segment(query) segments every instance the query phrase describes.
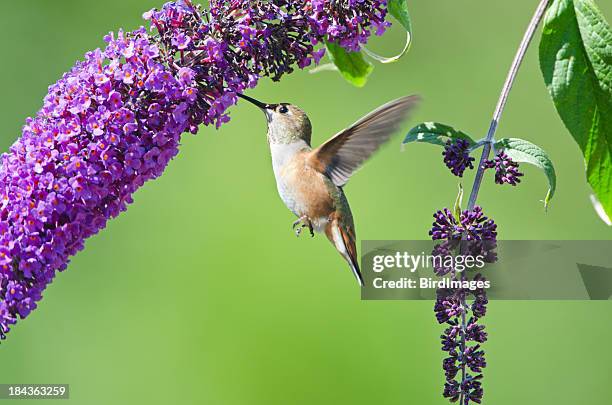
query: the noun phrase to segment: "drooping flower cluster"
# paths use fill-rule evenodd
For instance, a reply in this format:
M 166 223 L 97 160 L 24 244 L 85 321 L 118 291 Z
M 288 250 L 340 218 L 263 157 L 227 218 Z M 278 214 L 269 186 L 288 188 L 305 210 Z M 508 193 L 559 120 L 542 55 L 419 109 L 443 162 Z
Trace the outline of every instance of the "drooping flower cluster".
M 478 323 L 480 318 L 485 315 L 488 301 L 483 290 L 448 289 L 437 291 L 437 299 L 434 306 L 434 311 L 439 324 L 445 323 L 447 327 L 440 337 L 442 350 L 447 353 L 442 364 L 446 379 L 443 392 L 443 396 L 453 402 L 461 400 L 461 404 L 466 405 L 471 402 L 480 403 L 484 393 L 481 382 L 483 377 L 482 372 L 486 365 L 485 354 L 480 345 L 488 340 L 484 325 Z M 485 280 L 481 276 L 476 279 Z M 471 304 L 467 301 L 472 298 Z
M 434 305 L 434 311 L 438 322 L 447 326 L 440 338 L 442 350 L 447 353 L 447 357 L 442 361 L 446 379 L 443 396 L 453 402 L 460 401 L 461 405 L 466 405 L 472 402 L 481 403 L 483 395 L 482 380 L 482 371 L 486 364 L 484 353 L 480 345 L 487 340 L 486 327 L 478 322 L 486 313 L 487 298 L 485 289 L 449 288 L 437 290 L 437 298 Z M 481 208 L 477 206 L 472 210 L 463 210 L 458 219 L 447 207 L 434 214 L 435 221 L 430 232 L 431 239 L 442 241 L 433 248 L 432 256 L 447 255 L 479 257 L 486 263 L 493 263 L 498 259 L 495 251 L 497 234 L 495 222 L 484 215 Z M 448 276 L 461 281 L 470 281 L 467 271 L 458 272 L 452 267 L 444 265 L 433 268 L 437 276 Z M 484 282 L 485 278 L 479 272 L 471 280 Z
M 522 181 L 520 179 L 524 174 L 518 170 L 519 164 L 511 159 L 505 152 L 501 151 L 493 158 L 495 159 L 488 160 L 483 164 L 486 169 L 493 168 L 495 169 L 495 182 L 498 184 L 502 184 L 506 183 L 515 186 Z
M 471 210 L 463 210 L 458 220 L 448 208 L 437 211 L 434 215 L 435 220 L 429 233 L 433 240 L 440 240 L 444 239 L 451 240 L 459 240 L 464 239 L 469 241 L 478 240 L 495 240 L 497 235 L 497 226 L 494 221 L 483 214 L 481 207 L 476 206 Z
M 35 309 L 43 291 L 58 271 L 65 270 L 70 257 L 83 248 L 85 239 L 98 232 L 132 202 L 132 194 L 147 181 L 161 175 L 167 164 L 177 154 L 182 132 L 196 133 L 200 124 L 220 125 L 228 120 L 227 109 L 237 101 L 236 93 L 254 86 L 261 75 L 275 78 L 292 71 L 294 62 L 303 67 L 321 58 L 322 52 L 313 50 L 315 43 L 327 40 L 338 41 L 349 49 L 366 40 L 370 28 L 384 29 L 384 2 L 363 0 L 345 2 L 327 1 L 212 1 L 209 13 L 185 0 L 165 4 L 161 10 L 145 13 L 153 28 L 150 32 L 142 28 L 130 33 L 119 32 L 105 36 L 106 49 L 90 52 L 56 83 L 50 87 L 42 108 L 34 119 L 28 119 L 22 135 L 0 159 L 0 338 L 4 338 L 12 325 Z
M 469 155 L 470 151 L 469 152 L 470 145 L 468 141 L 463 139 L 456 139 L 453 141 L 447 141 L 443 152 L 444 162 L 455 176 L 462 177 L 466 168 L 473 169 L 474 167 L 473 163 L 475 159 Z

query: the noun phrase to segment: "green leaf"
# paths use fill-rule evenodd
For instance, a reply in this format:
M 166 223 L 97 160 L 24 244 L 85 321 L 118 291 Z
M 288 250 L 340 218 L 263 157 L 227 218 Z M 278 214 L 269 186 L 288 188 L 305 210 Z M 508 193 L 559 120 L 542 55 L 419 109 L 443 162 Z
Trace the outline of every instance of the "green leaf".
M 546 13 L 542 38 L 540 45 L 540 65 L 547 86 L 560 117 L 581 149 L 585 160 L 587 180 L 608 216 L 612 218 L 612 30 L 592 0 L 554 0 Z
M 516 162 L 521 163 L 527 163 L 535 166 L 544 171 L 549 183 L 549 189 L 544 201 L 546 209 L 556 190 L 556 173 L 552 162 L 547 153 L 540 147 L 528 141 L 516 138 L 504 138 L 495 143 L 495 149 L 503 149 L 510 158 Z
M 447 141 L 457 139 L 463 139 L 467 141 L 472 145 L 475 145 L 475 141 L 468 135 L 447 125 L 433 122 L 426 122 L 418 125 L 410 130 L 402 143 L 405 144 L 411 142 L 423 142 L 442 146 L 446 145 Z
M 406 31 L 406 39 L 404 47 L 400 53 L 392 57 L 383 57 L 371 51 L 364 47 L 363 49 L 366 54 L 379 62 L 384 64 L 398 61 L 403 56 L 407 53 L 412 42 L 412 28 L 411 19 L 408 11 L 407 0 L 389 0 L 388 5 L 388 13 L 392 16 L 403 26 Z
M 412 37 L 412 28 L 411 19 L 408 11 L 407 0 L 389 0 L 387 8 L 390 15 L 399 21 L 408 33 Z
M 358 87 L 362 87 L 366 84 L 368 76 L 370 75 L 374 67 L 371 63 L 366 60 L 361 52 L 347 52 L 344 48 L 337 44 L 328 42 L 326 46 L 331 59 L 343 77 L 350 83 Z
M 612 222 L 606 213 L 601 204 L 597 199 L 595 195 L 591 194 L 590 197 L 591 202 L 596 212 L 600 218 L 606 225 L 611 226 L 612 226 Z

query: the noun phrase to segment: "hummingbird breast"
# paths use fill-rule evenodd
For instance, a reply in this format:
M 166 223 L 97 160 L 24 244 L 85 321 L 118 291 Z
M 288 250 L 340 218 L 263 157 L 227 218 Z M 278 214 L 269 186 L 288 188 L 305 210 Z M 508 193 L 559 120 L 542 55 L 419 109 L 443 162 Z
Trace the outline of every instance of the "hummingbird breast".
M 286 206 L 298 217 L 307 216 L 312 222 L 316 231 L 322 232 L 329 221 L 331 214 L 336 211 L 337 202 L 343 198 L 342 190 L 335 186 L 328 177 L 309 165 L 307 158 L 311 149 L 305 142 L 299 141 L 287 144 L 270 144 L 272 156 L 273 167 L 279 195 Z

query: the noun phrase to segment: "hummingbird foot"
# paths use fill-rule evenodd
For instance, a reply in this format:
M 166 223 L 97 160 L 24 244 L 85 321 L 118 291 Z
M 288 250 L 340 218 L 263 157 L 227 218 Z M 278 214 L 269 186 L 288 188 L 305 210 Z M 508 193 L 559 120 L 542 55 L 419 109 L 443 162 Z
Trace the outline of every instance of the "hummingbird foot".
M 292 227 L 295 231 L 297 238 L 301 235 L 303 228 L 308 227 L 312 238 L 313 236 L 314 238 L 314 231 L 312 223 L 306 215 L 304 215 L 294 222 L 293 221 Z M 300 227 L 296 229 L 296 227 L 301 224 L 301 226 Z

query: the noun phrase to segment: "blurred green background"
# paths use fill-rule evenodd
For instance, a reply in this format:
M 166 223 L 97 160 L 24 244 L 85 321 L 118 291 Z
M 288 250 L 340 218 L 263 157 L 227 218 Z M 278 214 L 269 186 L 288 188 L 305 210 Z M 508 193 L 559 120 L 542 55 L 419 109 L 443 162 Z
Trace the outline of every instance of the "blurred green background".
M 218 131 L 204 127 L 198 136 L 185 135 L 180 156 L 171 163 L 163 177 L 144 186 L 135 196 L 135 204 L 94 238 L 47 290 L 39 308 L 15 327 L 1 347 L 0 383 L 69 383 L 73 404 L 338 404 L 442 404 L 443 376 L 438 338 L 443 328 L 435 323 L 431 302 L 362 302 L 350 271 L 324 237 L 297 239 L 289 228 L 294 219 L 276 195 L 262 114 L 247 103 L 232 108 L 232 121 Z M 292 74 L 278 84 L 265 80 L 249 94 L 268 102 L 289 101 L 304 107 L 314 121 L 314 143 L 319 143 L 383 102 L 405 94 L 420 93 L 425 100 L 410 125 L 428 119 L 452 124 L 478 138 L 484 135 L 506 72 L 537 1 L 506 2 L 441 0 L 410 2 L 415 34 L 412 50 L 400 63 L 377 67 L 365 89 L 354 89 L 333 72 Z M 486 322 L 491 339 L 486 344 L 485 402 L 489 404 L 608 404 L 612 364 L 609 342 L 612 331 L 611 302 L 492 302 Z M 0 2 L 0 50 L 3 62 L 0 78 L 0 150 L 6 150 L 19 134 L 25 118 L 39 109 L 47 87 L 87 51 L 103 44 L 101 38 L 107 31 L 140 26 L 142 12 L 162 3 L 158 0 L 44 0 L 6 1 Z M 498 223 L 501 239 L 610 239 L 611 231 L 598 218 L 590 205 L 580 152 L 555 112 L 540 75 L 535 42 L 517 79 L 498 136 L 524 137 L 543 146 L 553 158 L 558 172 L 558 191 L 547 214 L 540 203 L 546 192 L 545 176 L 528 166 L 523 183 L 517 188 L 495 186 L 489 176 L 478 200 Z M 458 182 L 443 166 L 439 149 L 430 145 L 411 145 L 401 154 L 399 134 L 353 178 L 346 188 L 361 239 L 426 239 L 433 210 L 453 203 Z M 403 32 L 396 26 L 383 38 L 372 42 L 373 50 L 389 55 L 402 48 Z M 612 1 L 598 1 L 609 21 L 612 14 Z

